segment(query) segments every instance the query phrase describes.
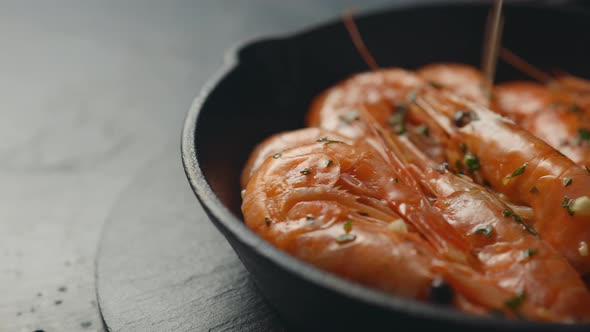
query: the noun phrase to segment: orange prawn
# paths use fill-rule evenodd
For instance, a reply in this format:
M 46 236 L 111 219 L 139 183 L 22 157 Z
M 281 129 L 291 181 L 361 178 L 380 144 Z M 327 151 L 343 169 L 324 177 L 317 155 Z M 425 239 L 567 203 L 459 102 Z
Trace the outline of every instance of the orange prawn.
M 442 278 L 454 291 L 454 296 L 445 300 L 466 311 L 483 314 L 495 308 L 510 316 L 517 314 L 540 320 L 559 320 L 554 314 L 524 298 L 518 297 L 518 310 L 505 304 L 515 294 L 498 286 L 495 281 L 477 271 L 477 263 L 458 254 L 468 252 L 462 240 L 447 223 L 436 224 L 442 218 L 412 186 L 400 181 L 391 181 L 400 175 L 385 162 L 377 151 L 363 143 L 353 146 L 324 137 L 317 142 L 283 151 L 279 158 L 267 158 L 249 181 L 245 191 L 242 208 L 247 225 L 276 246 L 318 267 L 355 281 L 393 293 L 424 300 L 433 296 L 433 281 Z M 427 232 L 429 227 L 440 229 L 448 227 L 435 238 Z M 459 252 L 451 252 L 448 248 L 457 248 Z
M 515 215 L 513 210 L 485 188 L 476 184 L 470 179 L 453 174 L 446 167 L 442 167 L 422 153 L 407 137 L 385 132 L 374 120 L 367 116 L 366 120 L 369 126 L 382 133 L 385 145 L 400 151 L 413 175 L 436 200 L 435 205 L 451 224 L 469 241 L 477 255 L 487 276 L 495 279 L 505 288 L 515 292 L 521 290 L 532 302 L 547 308 L 565 319 L 590 320 L 590 293 L 580 276 L 559 253 L 544 241 L 522 228 L 523 222 L 518 219 L 512 219 Z
M 416 102 L 414 110 L 427 113 L 434 123 L 444 130 L 447 136 L 438 138 L 445 144 L 445 150 L 452 164 L 461 167 L 467 153 L 477 159 L 477 169 L 471 169 L 472 173 L 478 173 L 483 177 L 483 181 L 515 203 L 529 205 L 533 210 L 534 216 L 531 221 L 534 228 L 543 238 L 557 249 L 582 274 L 590 272 L 590 258 L 588 254 L 588 242 L 590 238 L 590 177 L 587 171 L 542 141 L 509 120 L 482 106 L 444 92 L 439 92 L 434 89 L 425 89 Z

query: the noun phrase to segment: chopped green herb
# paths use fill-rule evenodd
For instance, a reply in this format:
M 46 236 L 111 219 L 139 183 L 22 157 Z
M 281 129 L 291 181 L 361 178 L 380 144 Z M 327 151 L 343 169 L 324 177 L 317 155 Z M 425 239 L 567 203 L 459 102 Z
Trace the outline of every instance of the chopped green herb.
M 336 239 L 338 243 L 345 243 L 350 242 L 356 239 L 356 235 L 350 233 L 346 233 L 346 234 L 339 235 Z
M 493 231 L 493 227 L 490 225 L 484 225 L 486 226 L 481 226 L 475 230 L 474 234 L 483 234 L 485 237 L 490 238 L 492 235 Z
M 464 158 L 464 162 L 466 165 L 468 170 L 472 173 L 475 171 L 480 169 L 480 165 L 478 157 L 469 153 L 467 153 Z
M 460 150 L 464 153 L 468 152 L 467 151 L 467 147 L 465 143 L 461 143 L 460 146 Z
M 394 183 L 398 183 L 398 178 L 393 178 L 392 181 Z
M 308 175 L 312 173 L 311 172 L 308 168 L 305 168 L 299 172 L 304 175 Z
M 565 187 L 566 187 L 572 184 L 573 180 L 572 178 L 565 178 L 563 181 Z
M 310 214 L 309 214 L 307 215 L 306 216 L 306 220 L 311 221 L 315 220 L 314 216 Z
M 352 229 L 352 222 L 353 221 L 350 220 L 346 221 L 343 225 L 343 227 L 346 233 L 349 233 Z
M 326 137 L 321 137 L 315 142 L 321 143 L 325 145 L 335 143 L 344 143 L 344 142 L 336 140 L 331 140 Z
M 578 136 L 576 140 L 576 143 L 584 142 L 588 143 L 590 140 L 590 130 L 585 128 L 579 128 L 578 131 Z
M 507 300 L 506 300 L 505 304 L 509 309 L 513 311 L 517 311 L 522 303 L 524 302 L 525 296 L 524 291 L 521 290 L 513 297 Z
M 428 137 L 430 133 L 429 131 L 429 127 L 425 125 L 421 125 L 417 127 L 416 126 L 417 131 L 422 135 Z
M 528 249 L 523 251 L 522 254 L 522 258 L 525 259 L 531 257 L 539 252 L 537 248 L 530 248 Z
M 459 171 L 463 169 L 463 165 L 461 161 L 460 160 L 456 160 L 455 163 L 455 168 Z
M 389 125 L 391 126 L 396 134 L 400 135 L 405 134 L 406 130 L 404 122 L 405 118 L 405 112 L 396 112 L 395 114 L 391 115 L 389 119 L 388 120 Z
M 491 184 L 488 180 L 484 179 L 483 181 L 483 185 L 487 187 L 491 187 Z
M 403 120 L 403 113 L 399 113 L 399 112 L 390 116 L 389 120 L 388 118 L 388 123 L 391 125 L 396 125 L 400 124 Z
M 575 200 L 570 198 L 566 196 L 565 195 L 562 201 L 561 206 L 566 209 L 568 213 L 572 216 L 574 215 L 574 210 L 573 212 L 572 205 L 573 205 Z
M 531 193 L 538 193 L 539 191 L 537 187 L 535 186 L 534 186 L 528 191 Z
M 273 158 L 276 159 L 280 158 L 282 154 L 281 153 L 277 153 L 273 155 Z
M 538 237 L 539 235 L 537 231 L 529 225 L 523 222 L 522 219 L 519 220 L 516 221 L 519 222 L 524 230 L 525 230 L 531 234 Z
M 270 218 L 269 217 L 265 217 L 265 221 L 264 219 L 266 225 L 269 226 L 270 226 L 271 222 Z
M 569 111 L 574 113 L 578 113 L 582 112 L 582 108 L 576 103 L 572 103 L 569 108 Z
M 505 178 L 510 179 L 523 174 L 524 173 L 527 166 L 528 166 L 528 162 L 527 164 L 526 162 L 522 165 L 512 173 Z
M 333 161 L 331 160 L 327 160 L 325 166 L 328 167 L 332 165 L 333 165 Z
M 502 213 L 504 217 L 512 217 L 515 221 L 521 225 L 523 229 L 533 235 L 537 236 L 539 235 L 531 226 L 524 222 L 520 216 L 509 209 L 505 209 Z

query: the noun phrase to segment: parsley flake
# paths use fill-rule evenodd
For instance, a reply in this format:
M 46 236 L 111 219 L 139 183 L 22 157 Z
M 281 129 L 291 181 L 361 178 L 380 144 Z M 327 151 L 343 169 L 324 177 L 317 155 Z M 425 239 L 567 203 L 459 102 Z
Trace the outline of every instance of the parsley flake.
M 472 173 L 475 171 L 480 169 L 480 163 L 478 157 L 469 153 L 467 153 L 464 158 L 464 162 L 467 167 L 468 171 Z
M 582 112 L 582 108 L 576 103 L 572 103 L 569 107 L 569 111 L 574 113 L 578 113 Z
M 465 143 L 461 143 L 459 147 L 462 152 L 465 153 L 467 152 L 467 147 Z
M 566 209 L 568 213 L 572 216 L 574 215 L 574 210 L 573 212 L 572 205 L 573 205 L 575 200 L 570 198 L 566 196 L 565 195 L 562 201 L 561 206 Z
M 352 229 L 352 222 L 353 221 L 350 220 L 346 221 L 343 225 L 343 227 L 346 233 L 349 233 Z
M 512 217 L 515 221 L 521 225 L 523 229 L 533 235 L 538 236 L 539 234 L 531 226 L 524 222 L 522 218 L 511 210 L 509 209 L 505 209 L 502 213 L 504 217 Z
M 426 137 L 429 137 L 430 134 L 429 127 L 425 125 L 421 125 L 417 127 L 416 128 L 417 132 Z
M 513 311 L 517 311 L 522 303 L 524 302 L 525 296 L 524 292 L 525 291 L 521 290 L 513 297 L 505 301 L 505 306 L 509 308 L 509 309 Z
M 578 131 L 578 136 L 576 140 L 576 143 L 586 142 L 586 143 L 590 142 L 590 130 L 585 128 L 579 128 Z
M 399 111 L 389 117 L 388 121 L 389 125 L 390 125 L 396 134 L 400 135 L 405 134 L 406 130 L 404 122 L 405 118 L 405 111 Z
M 521 175 L 525 172 L 525 170 L 528 165 L 528 164 L 526 161 L 524 164 L 517 168 L 514 172 L 504 178 L 508 180 Z
M 522 258 L 525 259 L 533 256 L 538 253 L 538 249 L 536 248 L 530 248 L 528 249 L 523 251 L 522 254 Z

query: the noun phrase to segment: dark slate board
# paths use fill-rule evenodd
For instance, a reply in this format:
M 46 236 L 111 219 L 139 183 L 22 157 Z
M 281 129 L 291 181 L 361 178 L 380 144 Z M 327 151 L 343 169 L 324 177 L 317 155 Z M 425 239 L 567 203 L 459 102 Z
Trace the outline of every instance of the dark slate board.
M 190 189 L 184 175 L 179 157 L 176 149 L 159 156 L 150 166 L 143 170 L 124 193 L 119 203 L 114 209 L 105 227 L 97 258 L 97 287 L 100 306 L 107 328 L 111 331 L 283 331 L 282 325 L 274 313 L 257 292 L 247 272 L 229 245 L 207 218 Z

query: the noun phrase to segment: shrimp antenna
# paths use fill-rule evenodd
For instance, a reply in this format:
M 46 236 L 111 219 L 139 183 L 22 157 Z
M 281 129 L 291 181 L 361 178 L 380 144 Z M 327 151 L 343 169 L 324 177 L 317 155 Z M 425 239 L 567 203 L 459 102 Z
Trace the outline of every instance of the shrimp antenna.
M 502 47 L 500 50 L 499 55 L 502 60 L 529 76 L 541 82 L 546 83 L 552 82 L 555 79 L 549 74 L 532 65 L 511 51 L 506 48 Z
M 380 68 L 374 58 L 369 51 L 364 42 L 356 24 L 353 15 L 353 10 L 346 11 L 343 16 L 343 21 L 346 28 L 355 47 L 365 62 L 371 70 L 376 70 Z
M 503 0 L 495 0 L 493 6 L 488 15 L 484 38 L 484 44 L 481 62 L 482 70 L 485 79 L 484 84 L 484 91 L 489 102 L 491 95 L 491 91 L 495 75 L 498 56 L 498 49 L 501 42 L 501 38 L 503 30 L 504 19 L 502 13 Z
M 360 110 L 360 116 L 369 131 L 369 134 L 373 136 L 376 140 L 376 143 L 383 149 L 384 157 L 391 165 L 395 167 L 400 174 L 404 176 L 409 185 L 415 189 L 420 190 L 419 186 L 412 175 L 407 169 L 403 154 L 398 145 L 397 145 L 391 140 L 389 135 L 375 119 L 366 109 L 366 107 L 362 107 Z
M 422 97 L 418 97 L 415 102 L 416 108 L 414 108 L 424 116 L 422 116 L 425 121 L 432 126 L 436 126 L 442 130 L 446 135 L 451 136 L 453 133 L 453 129 L 448 119 L 443 116 L 438 114 L 430 102 L 426 98 Z

